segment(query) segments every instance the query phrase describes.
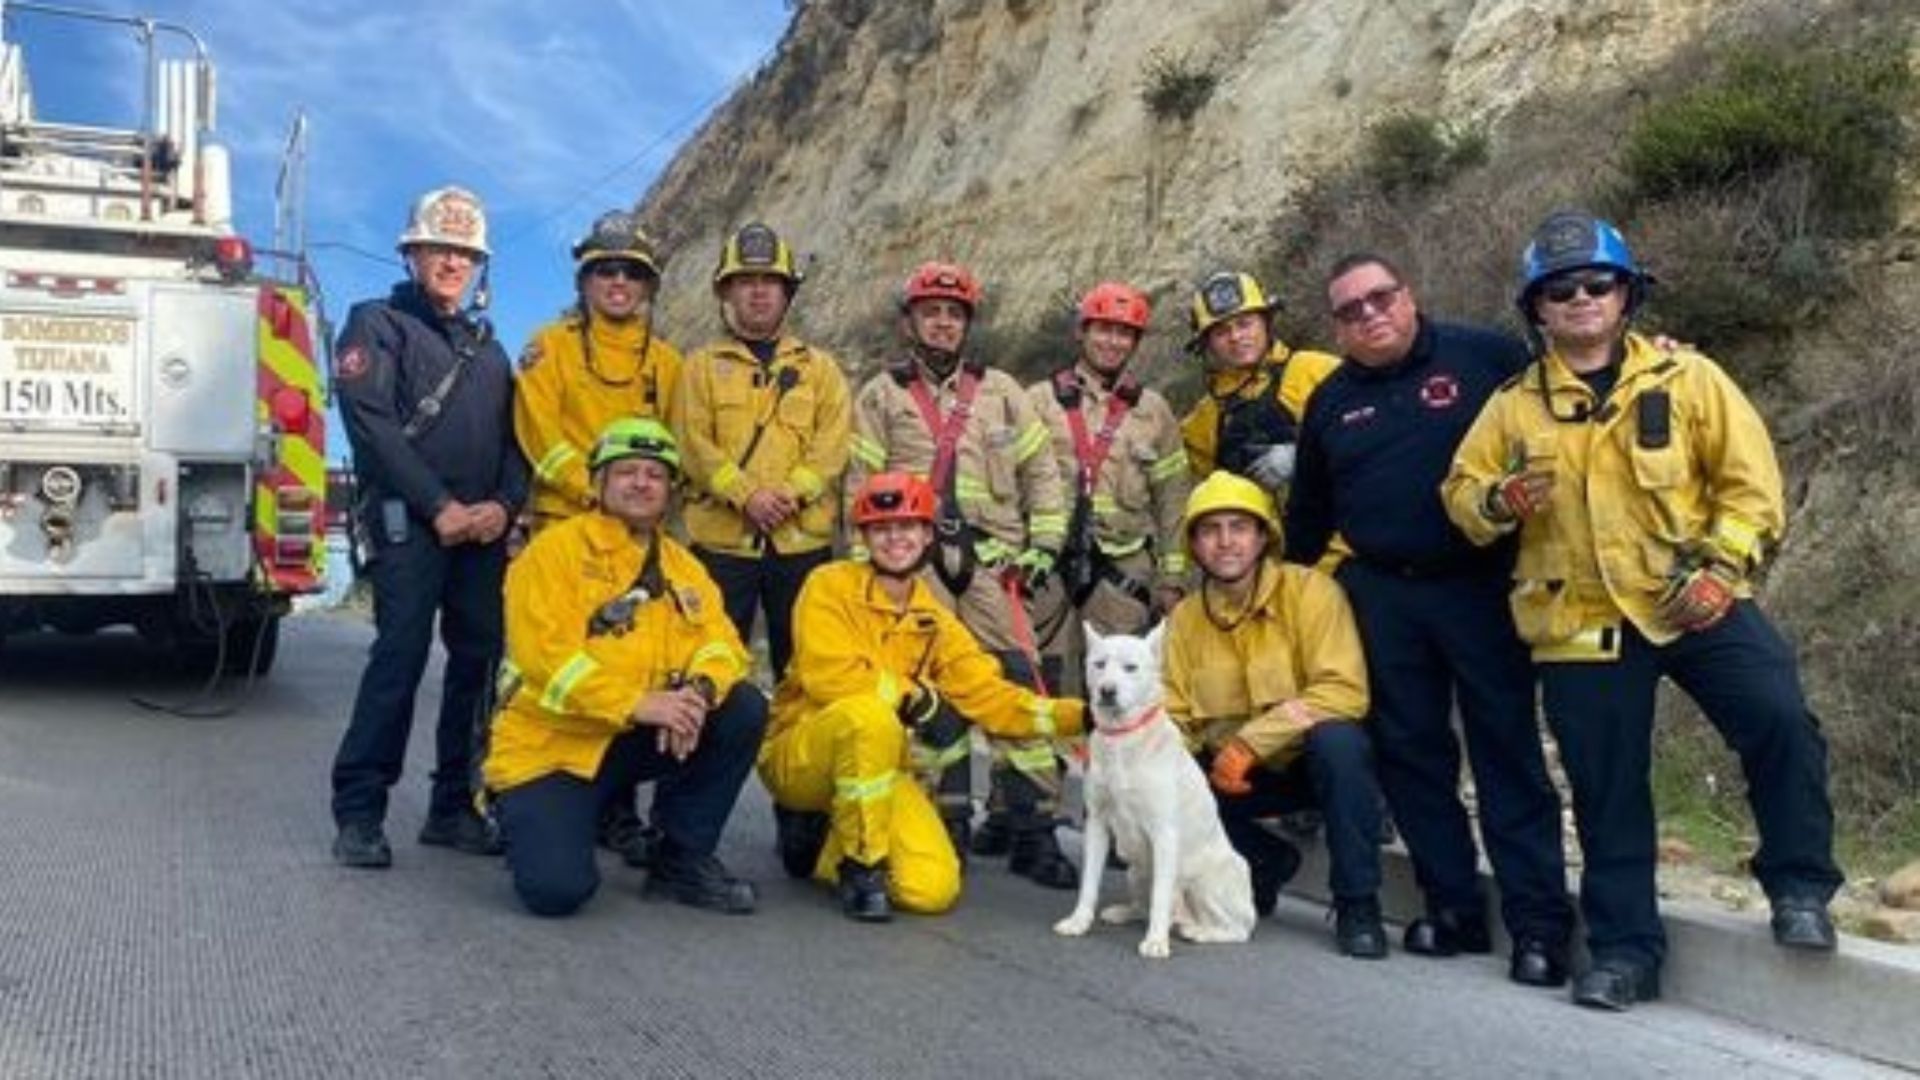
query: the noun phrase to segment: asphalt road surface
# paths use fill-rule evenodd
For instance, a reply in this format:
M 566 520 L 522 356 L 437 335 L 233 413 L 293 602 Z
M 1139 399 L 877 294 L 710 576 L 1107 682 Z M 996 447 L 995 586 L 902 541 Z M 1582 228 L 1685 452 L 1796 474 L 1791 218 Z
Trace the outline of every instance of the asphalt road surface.
M 182 703 L 200 684 L 128 636 L 12 638 L 0 659 L 0 1077 L 783 1077 L 1456 1077 L 1745 1078 L 1895 1076 L 1886 1069 L 1668 1003 L 1610 1016 L 1573 1008 L 1560 993 L 1511 986 L 1495 959 L 1352 961 L 1334 955 L 1322 911 L 1289 901 L 1248 946 L 1178 946 L 1170 962 L 1137 957 L 1137 929 L 1102 928 L 1083 940 L 1058 939 L 1048 929 L 1072 901 L 978 864 L 956 914 L 868 927 L 841 919 L 823 890 L 779 875 L 765 793 L 750 781 L 721 854 L 763 888 L 759 915 L 732 919 L 638 899 L 639 874 L 606 862 L 602 892 L 573 920 L 541 921 L 517 910 L 498 862 L 413 844 L 424 810 L 424 768 L 409 768 L 389 817 L 397 864 L 387 873 L 343 870 L 330 862 L 326 775 L 371 630 L 340 615 L 307 615 L 287 623 L 278 668 L 227 718 L 187 719 L 137 708 L 133 696 Z M 430 760 L 428 721 L 417 727 L 412 763 Z M 432 672 L 420 715 L 432 716 Z

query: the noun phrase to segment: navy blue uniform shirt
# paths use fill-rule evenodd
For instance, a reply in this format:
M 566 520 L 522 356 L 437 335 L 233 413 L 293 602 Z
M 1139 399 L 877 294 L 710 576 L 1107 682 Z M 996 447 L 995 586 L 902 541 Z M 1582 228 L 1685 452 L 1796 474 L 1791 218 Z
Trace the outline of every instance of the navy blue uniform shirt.
M 396 285 L 389 299 L 355 304 L 335 350 L 334 387 L 353 452 L 355 470 L 368 506 L 395 495 L 403 499 L 414 516 L 429 523 L 450 498 L 465 503 L 498 501 L 513 515 L 525 501 L 529 471 L 512 435 L 512 366 L 505 352 L 481 323 L 461 313 L 443 315 L 431 308 L 413 282 Z M 434 421 L 410 439 L 403 430 L 422 402 L 432 394 L 463 351 L 470 357 Z
M 1342 364 L 1312 395 L 1301 429 L 1296 467 L 1286 511 L 1286 559 L 1311 564 L 1319 559 L 1337 530 L 1360 558 L 1398 572 L 1424 574 L 1497 569 L 1511 556 L 1506 545 L 1478 549 L 1450 523 L 1439 492 L 1460 442 L 1495 389 L 1525 368 L 1530 358 L 1521 340 L 1496 331 L 1422 319 L 1407 357 L 1390 367 L 1370 368 L 1351 361 Z

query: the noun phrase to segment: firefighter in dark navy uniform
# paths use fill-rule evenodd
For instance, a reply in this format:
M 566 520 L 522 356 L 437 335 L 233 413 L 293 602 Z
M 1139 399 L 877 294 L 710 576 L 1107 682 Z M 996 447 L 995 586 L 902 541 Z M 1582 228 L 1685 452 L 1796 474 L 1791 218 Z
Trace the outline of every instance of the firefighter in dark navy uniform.
M 360 489 L 355 522 L 366 545 L 375 612 L 376 637 L 333 768 L 334 857 L 344 865 L 377 869 L 391 865 L 391 852 L 383 830 L 389 789 L 401 775 L 412 720 L 415 693 L 427 662 L 436 623 L 447 651 L 429 813 L 418 841 L 477 854 L 496 854 L 499 846 L 472 803 L 473 732 L 503 647 L 502 590 L 506 532 L 526 497 L 528 471 L 513 441 L 511 364 L 484 320 L 462 303 L 488 257 L 484 211 L 477 197 L 462 189 L 444 186 L 420 197 L 397 244 L 410 274 L 387 299 L 355 305 L 338 344 L 334 379 Z
M 1337 343 L 1347 361 L 1317 389 L 1306 412 L 1286 515 L 1288 559 L 1311 564 L 1323 557 L 1337 531 L 1351 551 L 1335 572 L 1353 607 L 1364 644 L 1372 693 L 1371 725 L 1380 782 L 1411 855 L 1427 910 L 1407 926 L 1403 946 L 1413 954 L 1489 953 L 1492 943 L 1471 823 L 1459 795 L 1461 748 L 1451 718 L 1457 700 L 1476 789 L 1481 830 L 1500 888 L 1503 918 L 1513 943 L 1509 977 L 1528 985 L 1564 984 L 1571 922 L 1557 799 L 1546 770 L 1534 705 L 1533 669 L 1505 605 L 1511 545 L 1478 548 L 1451 524 L 1438 493 L 1455 449 L 1488 397 L 1527 362 L 1525 346 L 1506 334 L 1426 319 L 1400 271 L 1386 257 L 1362 252 L 1337 261 L 1325 286 Z

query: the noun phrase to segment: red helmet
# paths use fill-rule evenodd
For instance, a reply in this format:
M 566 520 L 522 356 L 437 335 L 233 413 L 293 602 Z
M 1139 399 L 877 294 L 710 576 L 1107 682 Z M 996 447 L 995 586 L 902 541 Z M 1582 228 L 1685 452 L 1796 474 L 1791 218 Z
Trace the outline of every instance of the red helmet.
M 936 516 L 936 495 L 927 480 L 906 472 L 885 472 L 869 476 L 857 490 L 852 509 L 852 522 L 857 527 L 891 521 L 918 521 L 932 524 Z
M 949 299 L 962 303 L 971 314 L 977 309 L 983 297 L 983 290 L 978 280 L 965 268 L 957 264 L 936 261 L 922 264 L 907 278 L 903 290 L 901 304 L 903 311 L 914 302 L 923 299 Z
M 1104 282 L 1097 285 L 1082 298 L 1078 311 L 1079 326 L 1084 327 L 1090 321 L 1103 321 L 1121 324 L 1144 334 L 1150 320 L 1150 304 L 1145 294 L 1132 286 L 1118 282 Z

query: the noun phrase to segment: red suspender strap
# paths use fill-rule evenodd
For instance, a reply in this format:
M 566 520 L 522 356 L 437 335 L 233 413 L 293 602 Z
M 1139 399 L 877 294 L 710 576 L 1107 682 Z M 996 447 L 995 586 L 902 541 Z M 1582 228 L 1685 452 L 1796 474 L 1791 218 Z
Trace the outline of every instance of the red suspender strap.
M 979 385 L 979 373 L 973 366 L 963 366 L 952 412 L 943 418 L 927 380 L 917 374 L 908 382 L 908 389 L 924 422 L 936 441 L 935 454 L 928 479 L 935 491 L 944 493 L 954 465 L 958 442 L 965 429 Z

